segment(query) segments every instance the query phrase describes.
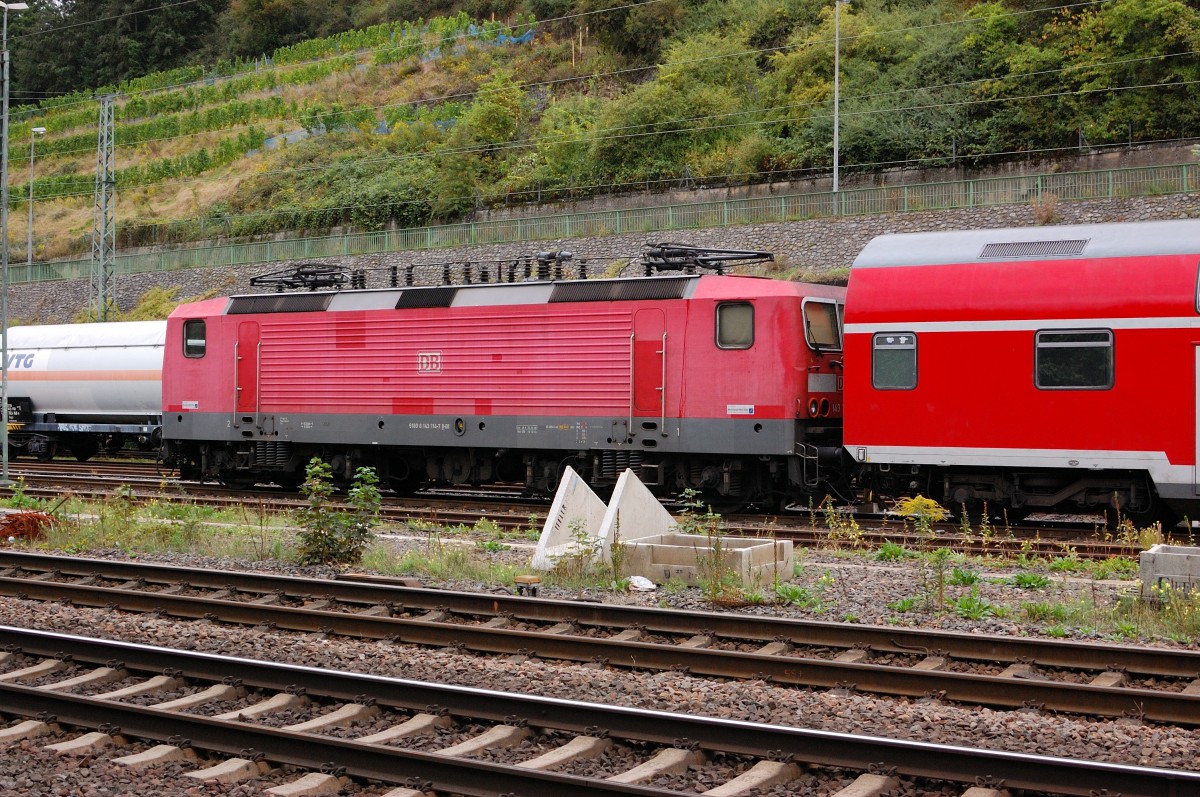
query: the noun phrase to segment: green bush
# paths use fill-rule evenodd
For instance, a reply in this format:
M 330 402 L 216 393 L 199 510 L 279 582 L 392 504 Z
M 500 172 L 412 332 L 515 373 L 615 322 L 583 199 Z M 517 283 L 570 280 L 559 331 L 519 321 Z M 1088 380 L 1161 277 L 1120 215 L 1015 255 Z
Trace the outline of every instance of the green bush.
M 299 512 L 302 529 L 298 541 L 298 555 L 301 563 L 337 566 L 360 563 L 364 549 L 373 539 L 372 527 L 377 523 L 381 499 L 378 487 L 378 478 L 372 468 L 358 468 L 348 494 L 345 508 L 334 506 L 332 500 L 334 489 L 330 464 L 314 457 L 306 467 L 306 479 L 301 489 L 310 504 Z

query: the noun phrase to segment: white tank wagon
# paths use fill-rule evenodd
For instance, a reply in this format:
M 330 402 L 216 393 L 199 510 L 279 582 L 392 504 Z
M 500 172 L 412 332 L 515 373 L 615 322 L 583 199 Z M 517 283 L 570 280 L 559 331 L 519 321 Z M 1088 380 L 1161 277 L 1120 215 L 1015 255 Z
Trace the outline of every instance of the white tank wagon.
M 11 453 L 35 455 L 47 460 L 63 449 L 83 461 L 102 450 L 116 451 L 132 440 L 144 449 L 157 448 L 161 435 L 161 377 L 166 324 L 162 321 L 12 327 L 8 335 L 8 368 L 11 429 L 9 437 Z

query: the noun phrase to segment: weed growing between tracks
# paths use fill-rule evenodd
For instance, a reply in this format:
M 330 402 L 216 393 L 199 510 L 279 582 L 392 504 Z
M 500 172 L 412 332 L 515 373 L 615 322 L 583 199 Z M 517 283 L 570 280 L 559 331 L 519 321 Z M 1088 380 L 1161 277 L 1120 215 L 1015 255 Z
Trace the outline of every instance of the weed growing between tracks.
M 698 589 L 676 581 L 662 584 L 650 601 L 696 608 L 717 603 L 755 607 L 773 605 L 786 613 L 819 619 L 873 622 L 904 626 L 927 625 L 993 632 L 1125 641 L 1155 639 L 1200 645 L 1200 596 L 1168 590 L 1142 601 L 1136 581 L 1120 587 L 1114 580 L 1136 578 L 1138 566 L 1134 556 L 1116 556 L 1101 560 L 1083 560 L 1068 543 L 1052 554 L 1038 554 L 1030 545 L 1013 556 L 993 547 L 976 556 L 948 549 L 922 552 L 890 540 L 873 549 L 844 525 L 845 533 L 818 551 L 796 549 L 796 567 L 768 584 L 732 584 L 715 565 Z M 298 562 L 296 518 L 250 503 L 222 510 L 196 505 L 165 482 L 158 497 L 138 500 L 122 489 L 106 499 L 86 503 L 78 499 L 42 501 L 25 496 L 19 485 L 7 504 L 19 509 L 53 511 L 57 521 L 40 547 L 82 553 L 121 551 L 131 555 L 174 553 L 258 561 Z M 467 588 L 512 587 L 515 576 L 528 571 L 528 553 L 505 543 L 530 531 L 503 532 L 482 521 L 472 529 L 411 522 L 401 530 L 420 533 L 425 539 L 397 545 L 392 541 L 377 541 L 363 550 L 363 567 L 386 574 L 419 576 L 430 584 Z M 593 595 L 624 593 L 627 584 L 618 568 L 593 567 L 573 573 L 568 568 L 543 576 L 543 587 L 586 591 Z M 1133 544 L 1153 543 L 1159 530 L 1117 530 Z M 720 518 L 713 512 L 696 511 L 695 528 L 720 527 Z M 874 605 L 850 574 L 869 569 Z M 895 582 L 892 590 L 874 587 L 885 579 Z M 982 536 L 978 527 L 971 529 L 976 540 Z M 615 599 L 637 602 L 636 596 Z

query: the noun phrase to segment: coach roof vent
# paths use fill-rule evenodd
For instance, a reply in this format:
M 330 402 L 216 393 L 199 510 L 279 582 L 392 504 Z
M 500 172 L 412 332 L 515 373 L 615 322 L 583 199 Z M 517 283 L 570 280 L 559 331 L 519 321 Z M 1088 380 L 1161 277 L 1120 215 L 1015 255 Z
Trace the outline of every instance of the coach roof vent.
M 993 243 L 985 245 L 979 257 L 985 259 L 1069 256 L 1082 254 L 1090 239 L 1068 239 L 1066 240 L 1028 241 Z
M 305 293 L 303 294 L 264 294 L 232 297 L 226 314 L 247 314 L 325 311 L 334 295 L 329 293 Z

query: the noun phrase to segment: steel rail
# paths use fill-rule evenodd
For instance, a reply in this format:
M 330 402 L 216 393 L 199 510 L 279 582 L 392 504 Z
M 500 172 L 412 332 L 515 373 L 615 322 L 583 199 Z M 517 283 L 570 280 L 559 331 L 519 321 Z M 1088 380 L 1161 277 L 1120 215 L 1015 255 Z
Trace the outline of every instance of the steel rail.
M 635 669 L 684 670 L 697 675 L 742 679 L 766 678 L 782 684 L 829 688 L 851 686 L 870 693 L 914 697 L 941 691 L 948 700 L 1017 709 L 1034 701 L 1051 710 L 1112 717 L 1135 715 L 1154 721 L 1200 726 L 1200 696 L 1126 687 L 1107 687 L 1042 680 L 1023 680 L 994 676 L 713 649 L 498 628 L 280 606 L 37 580 L 29 581 L 0 577 L 0 595 L 48 600 L 68 600 L 77 605 L 118 608 L 195 619 L 212 619 L 248 625 L 270 624 L 279 629 L 338 634 L 357 638 L 390 639 L 409 644 L 443 647 L 454 643 L 472 651 L 500 654 L 526 653 L 545 658 L 573 661 L 600 660 L 609 665 Z
M 83 577 L 93 576 L 168 585 L 183 583 L 197 588 L 232 589 L 245 593 L 274 594 L 310 599 L 319 596 L 365 607 L 391 604 L 406 609 L 439 610 L 485 617 L 508 616 L 525 621 L 555 623 L 572 620 L 589 627 L 640 628 L 652 633 L 697 635 L 703 633 L 731 639 L 767 642 L 785 640 L 797 645 L 868 650 L 902 654 L 945 655 L 965 660 L 1014 662 L 1031 659 L 1044 666 L 1097 670 L 1116 669 L 1139 674 L 1188 678 L 1200 677 L 1200 652 L 1184 650 L 996 636 L 758 616 L 745 614 L 693 611 L 521 597 L 508 594 L 458 592 L 397 585 L 368 580 L 319 580 L 286 576 L 36 554 L 0 550 L 0 569 L 15 568 Z
M 982 776 L 1003 780 L 1008 789 L 1029 789 L 1067 795 L 1086 795 L 1106 789 L 1130 797 L 1200 797 L 1200 773 L 1041 756 L 813 730 L 524 695 L 191 652 L 0 626 L 0 644 L 13 646 L 28 654 L 102 663 L 117 661 L 126 669 L 150 671 L 176 670 L 191 678 L 220 680 L 234 674 L 245 685 L 275 690 L 285 683 L 328 698 L 352 701 L 367 695 L 383 705 L 423 711 L 434 705 L 459 716 L 504 723 L 520 716 L 532 726 L 591 735 L 603 730 L 613 737 L 669 745 L 696 745 L 703 749 L 759 757 L 768 754 L 810 764 L 858 769 L 880 762 L 907 776 L 971 782 Z M 137 718 L 155 710 L 128 706 L 129 715 L 112 715 L 125 732 L 138 735 Z M 0 687 L 0 701 L 17 694 L 32 702 L 41 692 L 30 687 Z M 65 717 L 48 699 L 36 709 Z M 241 738 L 220 749 L 253 747 Z M 86 698 L 74 698 L 81 701 L 108 703 Z M 336 765 L 351 767 L 339 758 Z M 544 774 L 549 779 L 569 777 Z M 501 765 L 480 765 L 503 770 Z

